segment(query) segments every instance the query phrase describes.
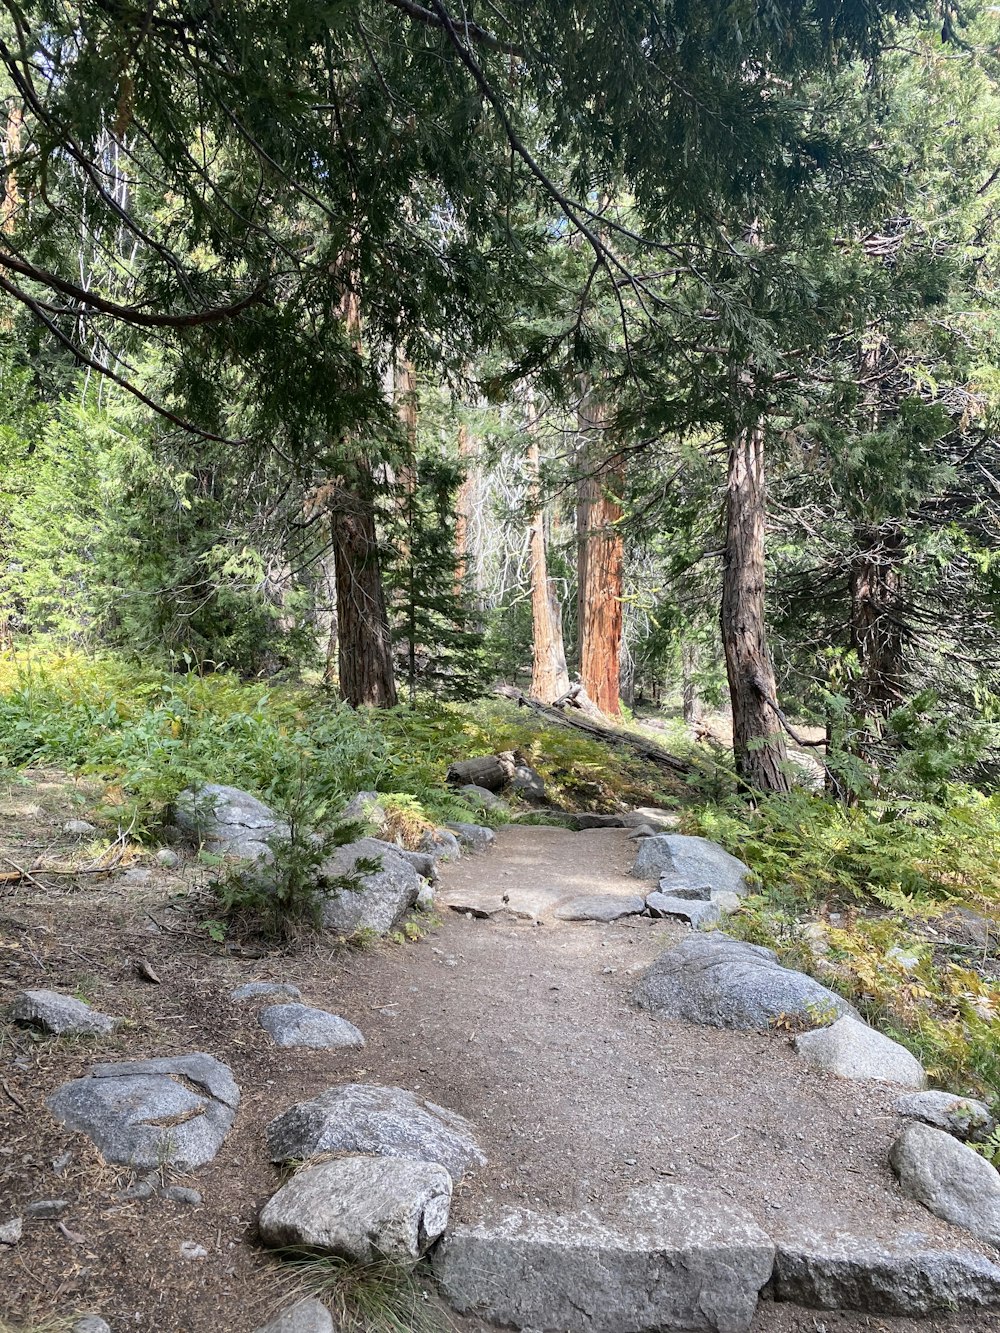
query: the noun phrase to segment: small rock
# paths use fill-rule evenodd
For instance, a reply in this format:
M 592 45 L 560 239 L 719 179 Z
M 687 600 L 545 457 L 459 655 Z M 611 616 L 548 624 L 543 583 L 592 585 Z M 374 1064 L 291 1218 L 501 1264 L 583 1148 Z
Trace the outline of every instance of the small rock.
M 336 1333 L 331 1315 L 318 1300 L 307 1298 L 280 1312 L 264 1326 L 258 1329 L 255 1333 Z
M 671 898 L 707 902 L 712 900 L 714 896 L 713 891 L 707 886 L 676 885 L 671 882 L 671 877 L 664 875 L 664 885 L 654 894 L 646 896 L 648 902 L 648 897 L 661 896 L 667 896 Z
M 345 1019 L 323 1010 L 296 1003 L 267 1006 L 258 1016 L 259 1023 L 274 1039 L 277 1045 L 283 1047 L 336 1048 L 348 1047 L 357 1048 L 365 1046 L 364 1039 L 360 1031 Z
M 184 1241 L 180 1243 L 179 1249 L 180 1257 L 185 1260 L 196 1261 L 207 1259 L 208 1255 L 207 1249 L 203 1246 L 192 1241 Z
M 331 1253 L 354 1262 L 369 1263 L 381 1259 L 413 1265 L 444 1231 L 448 1220 L 452 1189 L 451 1176 L 438 1164 L 396 1157 L 348 1157 L 302 1169 L 265 1204 L 259 1219 L 259 1233 L 264 1244 L 275 1247 L 302 1246 Z
M 53 1172 L 58 1176 L 63 1176 L 66 1172 L 72 1161 L 72 1152 L 68 1150 L 52 1160 L 51 1165 Z
M 849 1014 L 837 1020 L 831 1026 L 797 1036 L 794 1042 L 797 1052 L 813 1067 L 853 1080 L 870 1080 L 913 1088 L 924 1088 L 926 1079 L 922 1065 L 907 1049 Z
M 921 961 L 921 955 L 917 952 L 905 949 L 899 945 L 894 945 L 885 954 L 887 961 L 893 962 L 903 970 L 909 972 L 918 967 Z
M 247 983 L 236 988 L 230 992 L 230 998 L 235 1001 L 239 1001 L 267 996 L 280 996 L 295 1000 L 301 999 L 301 993 L 298 987 L 291 983 L 259 981 Z
M 731 915 L 741 909 L 743 900 L 738 894 L 725 890 L 712 891 L 710 901 L 717 907 L 721 915 Z
M 815 1022 L 856 1011 L 846 1001 L 805 974 L 780 966 L 772 950 L 740 942 L 717 932 L 690 935 L 677 946 L 666 951 L 644 972 L 631 993 L 637 1006 L 663 1015 L 713 1027 L 767 1031 L 778 1018 L 796 1016 L 802 1021 Z
M 120 879 L 123 884 L 138 886 L 149 884 L 153 875 L 149 869 L 142 867 L 133 867 L 125 872 Z
M 422 878 L 433 883 L 440 879 L 437 864 L 439 858 L 426 851 L 416 851 L 400 848 L 398 852 Z
M 513 790 L 523 797 L 536 801 L 545 801 L 545 785 L 541 775 L 527 764 L 517 764 L 514 768 L 509 784 Z
M 111 1333 L 111 1329 L 108 1323 L 101 1316 L 87 1315 L 78 1320 L 72 1325 L 71 1333 Z
M 966 1229 L 983 1242 L 1000 1249 L 1000 1173 L 983 1157 L 945 1131 L 915 1121 L 906 1127 L 891 1148 L 889 1160 L 903 1191 L 923 1204 L 936 1216 Z
M 311 1100 L 295 1104 L 268 1125 L 267 1136 L 271 1162 L 284 1162 L 307 1159 L 327 1152 L 396 1156 L 441 1164 L 457 1183 L 467 1171 L 485 1163 L 469 1122 L 459 1115 L 400 1088 L 363 1084 L 347 1084 L 329 1089 Z
M 379 793 L 373 790 L 357 792 L 340 814 L 340 821 L 363 821 L 374 831 L 379 834 L 386 828 L 387 813 Z
M 0 1245 L 14 1246 L 22 1239 L 23 1231 L 23 1219 L 19 1217 L 14 1217 L 0 1225 Z
M 28 1205 L 25 1211 L 25 1217 L 32 1219 L 54 1220 L 62 1216 L 70 1206 L 70 1201 L 63 1199 L 47 1199 L 36 1201 Z
M 177 1185 L 165 1186 L 159 1190 L 160 1197 L 172 1202 L 193 1206 L 199 1206 L 203 1201 L 203 1197 L 200 1192 L 191 1188 Z
M 626 818 L 619 814 L 588 812 L 574 812 L 570 817 L 574 828 L 578 831 L 587 831 L 595 829 L 614 828 L 627 828 Z
M 506 811 L 507 805 L 503 798 L 488 789 L 472 784 L 466 784 L 458 789 L 459 794 L 463 795 L 469 804 L 477 805 L 486 810 L 501 810 Z
M 676 918 L 686 921 L 694 928 L 700 930 L 707 929 L 719 921 L 721 914 L 720 909 L 714 902 L 673 896 L 657 892 L 647 896 L 645 904 L 651 916 Z
M 491 846 L 495 839 L 495 834 L 492 829 L 475 824 L 462 822 L 448 821 L 446 827 L 454 833 L 462 845 L 469 847 L 476 852 L 481 852 Z
M 418 893 L 415 905 L 418 910 L 425 913 L 432 913 L 435 909 L 436 896 L 432 885 L 425 885 Z
M 668 832 L 676 829 L 680 816 L 675 812 L 656 807 L 638 807 L 624 816 L 625 825 L 629 827 L 650 827 L 655 833 Z
M 120 1192 L 119 1197 L 124 1200 L 133 1200 L 144 1201 L 153 1197 L 159 1185 L 160 1175 L 159 1170 L 154 1170 L 139 1178 L 126 1188 Z
M 62 831 L 67 834 L 81 836 L 92 834 L 97 832 L 96 826 L 83 819 L 69 819 L 62 826 Z
M 448 829 L 438 828 L 431 830 L 426 830 L 421 839 L 421 848 L 424 853 L 446 862 L 456 861 L 461 857 L 462 851 L 461 843 L 456 835 Z
M 85 1076 L 62 1085 L 45 1102 L 61 1125 L 88 1134 L 107 1161 L 140 1169 L 160 1169 L 166 1164 L 189 1170 L 212 1161 L 233 1123 L 241 1095 L 228 1067 L 206 1053 L 195 1053 L 184 1056 L 96 1065 Z
M 918 1120 L 945 1131 L 959 1139 L 970 1142 L 984 1142 L 996 1128 L 996 1122 L 989 1109 L 984 1103 L 975 1099 L 965 1098 L 944 1091 L 932 1090 L 904 1095 L 894 1104 L 897 1112 L 909 1118 Z
M 581 896 L 561 905 L 554 911 L 557 918 L 568 921 L 592 921 L 609 923 L 626 916 L 641 914 L 646 906 L 643 898 L 637 895 L 623 895 L 599 894 Z
M 230 854 L 247 860 L 269 862 L 273 857 L 269 842 L 287 840 L 289 833 L 288 825 L 278 819 L 269 807 L 248 793 L 236 787 L 210 783 L 183 791 L 176 800 L 174 814 L 176 824 L 187 838 L 195 843 L 202 843 L 206 849 L 214 854 Z
M 655 836 L 656 830 L 649 825 L 644 824 L 635 827 L 630 830 L 626 836 L 631 840 L 638 840 L 647 837 Z
M 180 864 L 180 858 L 177 853 L 168 848 L 162 848 L 156 852 L 155 857 L 156 861 L 163 867 L 168 869 L 175 868 Z
M 22 991 L 15 999 L 10 1011 L 11 1019 L 21 1025 L 33 1027 L 55 1035 L 108 1034 L 121 1024 L 121 1020 L 96 1011 L 83 1001 L 48 990 Z

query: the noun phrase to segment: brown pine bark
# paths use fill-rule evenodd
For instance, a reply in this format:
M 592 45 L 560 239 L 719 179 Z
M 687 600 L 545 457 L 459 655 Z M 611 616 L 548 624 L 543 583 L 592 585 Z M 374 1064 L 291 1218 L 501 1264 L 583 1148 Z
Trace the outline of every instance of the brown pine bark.
M 624 463 L 621 457 L 607 457 L 606 411 L 587 385 L 577 414 L 581 441 L 578 457 L 581 474 L 577 485 L 578 619 L 581 682 L 587 695 L 602 712 L 612 717 L 620 714 L 621 647 L 623 624 L 622 601 L 624 570 L 624 548 L 619 525 L 622 514 L 621 498 L 624 490 Z
M 894 524 L 881 529 L 863 528 L 856 532 L 857 548 L 851 562 L 849 577 L 851 613 L 851 644 L 858 661 L 858 671 L 851 683 L 852 707 L 860 725 L 859 752 L 863 755 L 880 739 L 885 718 L 904 702 L 904 656 L 902 566 L 906 538 Z
M 525 404 L 527 435 L 527 464 L 533 504 L 529 538 L 533 632 L 533 664 L 530 694 L 546 705 L 569 692 L 569 680 L 563 641 L 561 611 L 555 584 L 548 576 L 544 515 L 540 483 L 540 461 L 537 414 L 533 397 L 529 389 Z
M 775 709 L 777 702 L 776 681 L 766 633 L 765 602 L 765 546 L 766 502 L 763 428 L 759 425 L 740 432 L 730 445 L 728 461 L 727 516 L 720 622 L 732 705 L 734 758 L 739 776 L 750 789 L 764 793 L 788 791 L 791 786 L 785 769 L 787 752 Z

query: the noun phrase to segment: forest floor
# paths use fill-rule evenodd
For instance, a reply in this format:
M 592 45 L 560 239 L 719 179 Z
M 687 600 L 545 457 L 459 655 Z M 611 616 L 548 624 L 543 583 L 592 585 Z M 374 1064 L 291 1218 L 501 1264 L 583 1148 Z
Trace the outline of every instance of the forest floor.
M 264 1129 L 288 1105 L 347 1080 L 399 1084 L 467 1116 L 475 1126 L 489 1163 L 461 1184 L 453 1214 L 463 1220 L 513 1203 L 544 1211 L 609 1210 L 634 1186 L 662 1179 L 725 1192 L 772 1234 L 838 1227 L 876 1240 L 903 1231 L 923 1233 L 929 1243 L 975 1250 L 974 1243 L 899 1194 L 886 1163 L 897 1125 L 892 1091 L 809 1073 L 782 1036 L 723 1032 L 660 1020 L 631 1008 L 627 996 L 635 975 L 682 933 L 680 927 L 637 917 L 609 925 L 556 921 L 553 904 L 579 893 L 636 890 L 627 872 L 635 847 L 618 829 L 575 833 L 553 828 L 501 828 L 493 851 L 443 868 L 439 920 L 416 942 L 354 950 L 316 936 L 292 949 L 238 955 L 213 942 L 197 915 L 207 871 L 190 857 L 174 869 L 123 860 L 113 874 L 51 875 L 0 886 L 0 1004 L 24 987 L 75 994 L 128 1022 L 111 1037 L 82 1040 L 42 1038 L 0 1024 L 0 1223 L 35 1199 L 68 1199 L 62 1221 L 29 1221 L 19 1244 L 0 1250 L 0 1327 L 27 1328 L 80 1311 L 99 1311 L 113 1327 L 172 1333 L 250 1333 L 288 1294 L 288 1275 L 255 1242 L 256 1215 L 281 1178 L 267 1160 Z M 230 1065 L 244 1096 L 235 1125 L 213 1164 L 180 1182 L 202 1192 L 202 1205 L 121 1199 L 131 1173 L 106 1165 L 84 1138 L 62 1130 L 44 1109 L 45 1096 L 97 1060 L 180 1054 L 205 1050 Z M 79 859 L 79 839 L 61 831 L 94 798 L 94 788 L 59 774 L 34 773 L 0 791 L 0 857 L 13 866 L 33 865 L 41 852 Z M 341 1014 L 362 1029 L 367 1045 L 359 1051 L 279 1050 L 256 1023 L 256 1006 L 232 1002 L 229 989 L 251 979 L 298 984 L 306 1001 Z M 762 1301 L 753 1333 L 996 1332 L 1000 1315 L 948 1315 L 920 1321 L 803 1310 Z M 471 894 L 509 900 L 508 910 L 484 920 L 456 910 Z M 183 1241 L 201 1245 L 208 1257 L 193 1261 L 180 1256 Z M 441 1311 L 440 1328 L 479 1330 Z

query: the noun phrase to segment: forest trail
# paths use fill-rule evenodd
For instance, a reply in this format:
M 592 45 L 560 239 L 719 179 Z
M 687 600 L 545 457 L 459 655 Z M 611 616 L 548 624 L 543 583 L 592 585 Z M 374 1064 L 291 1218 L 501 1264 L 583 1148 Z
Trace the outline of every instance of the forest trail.
M 623 829 L 582 831 L 512 825 L 499 830 L 493 850 L 442 868 L 440 927 L 411 949 L 380 953 L 351 979 L 366 990 L 351 997 L 343 1012 L 378 1009 L 382 1022 L 367 1025 L 367 1046 L 354 1074 L 412 1089 L 467 1116 L 475 1124 L 489 1164 L 462 1184 L 452 1215 L 472 1222 L 512 1204 L 537 1211 L 615 1213 L 635 1187 L 662 1180 L 722 1193 L 741 1206 L 775 1239 L 807 1234 L 856 1236 L 872 1244 L 918 1243 L 929 1248 L 969 1248 L 970 1239 L 902 1196 L 888 1166 L 888 1151 L 901 1122 L 892 1109 L 899 1090 L 871 1083 L 852 1083 L 812 1071 L 796 1056 L 786 1035 L 723 1031 L 660 1019 L 632 1007 L 627 996 L 637 975 L 688 928 L 633 915 L 610 924 L 559 921 L 555 906 L 584 893 L 633 894 L 640 883 L 627 874 L 636 850 Z M 812 1312 L 762 1301 L 754 1329 L 993 1329 L 989 1315 L 938 1317 L 922 1321 Z M 506 894 L 508 907 L 485 919 L 455 910 L 471 903 L 481 910 L 499 908 Z

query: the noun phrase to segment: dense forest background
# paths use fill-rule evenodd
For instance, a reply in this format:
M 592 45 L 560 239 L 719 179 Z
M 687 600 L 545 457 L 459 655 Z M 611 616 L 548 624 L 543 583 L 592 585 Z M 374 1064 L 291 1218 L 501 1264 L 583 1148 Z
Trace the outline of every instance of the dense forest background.
M 905 4 L 841 5 L 547 5 L 471 18 L 395 0 L 382 4 L 99 4 L 5 6 L 0 41 L 6 123 L 0 273 L 0 631 L 7 646 L 45 639 L 119 650 L 177 671 L 285 679 L 316 673 L 350 705 L 387 706 L 428 693 L 466 698 L 506 679 L 548 704 L 568 694 L 604 712 L 731 708 L 736 774 L 752 792 L 785 791 L 799 770 L 785 746 L 802 741 L 820 755 L 827 791 L 850 802 L 896 779 L 926 792 L 953 774 L 992 785 L 997 753 L 1000 455 L 996 432 L 997 17 L 990 9 L 938 13 Z

